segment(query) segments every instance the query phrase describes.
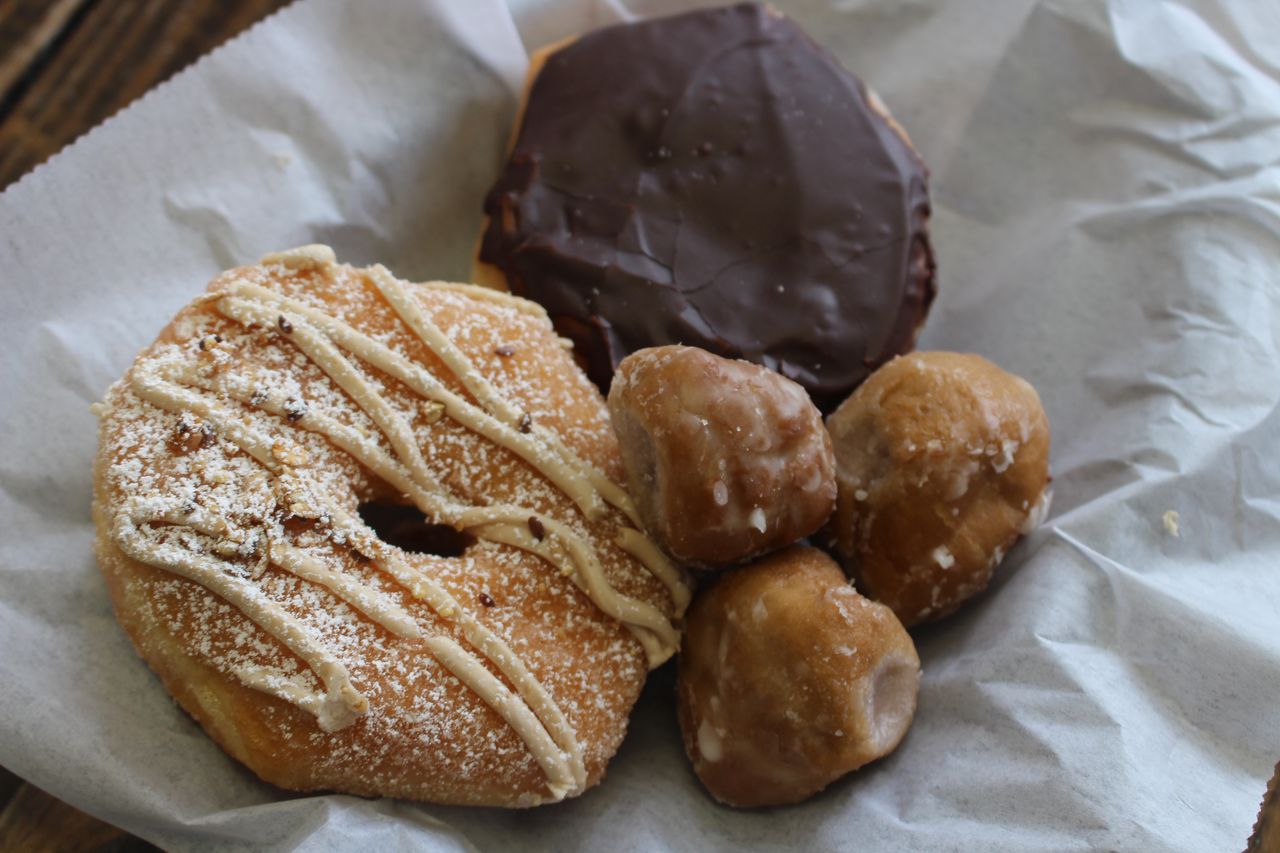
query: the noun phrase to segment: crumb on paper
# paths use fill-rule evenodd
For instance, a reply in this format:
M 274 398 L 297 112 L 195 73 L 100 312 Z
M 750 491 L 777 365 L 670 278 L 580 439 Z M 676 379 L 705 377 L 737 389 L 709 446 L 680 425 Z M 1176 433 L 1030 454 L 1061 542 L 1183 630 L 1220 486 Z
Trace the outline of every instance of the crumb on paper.
M 281 169 L 285 169 L 293 163 L 293 155 L 287 152 L 277 152 L 271 155 L 273 161 L 276 166 Z
M 1164 527 L 1169 534 L 1176 538 L 1180 538 L 1180 532 L 1179 523 L 1180 517 L 1178 512 L 1174 510 L 1168 510 L 1163 514 L 1162 519 Z

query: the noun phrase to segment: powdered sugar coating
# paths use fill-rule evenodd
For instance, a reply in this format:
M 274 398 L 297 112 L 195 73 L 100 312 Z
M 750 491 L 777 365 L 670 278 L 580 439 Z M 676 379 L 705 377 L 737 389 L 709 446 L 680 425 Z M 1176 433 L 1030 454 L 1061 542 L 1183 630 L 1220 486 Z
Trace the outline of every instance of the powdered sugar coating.
M 106 396 L 96 499 L 100 556 L 122 623 L 176 696 L 227 750 L 277 785 L 306 789 L 322 787 L 450 802 L 525 805 L 579 791 L 596 780 L 619 741 L 646 667 L 638 641 L 545 559 L 482 537 L 461 557 L 449 559 L 401 553 L 382 559 L 355 512 L 364 499 L 404 499 L 384 479 L 321 433 L 342 434 L 377 458 L 400 458 L 389 434 L 301 345 L 310 316 L 283 307 L 273 322 L 234 322 L 236 295 L 262 289 L 338 319 L 400 358 L 425 368 L 452 394 L 474 408 L 481 401 L 405 323 L 379 288 L 378 272 L 338 267 L 324 251 L 293 251 L 262 266 L 228 272 L 177 319 Z M 350 376 L 374 393 L 419 450 L 430 479 L 452 503 L 473 507 L 513 506 L 545 518 L 547 526 L 588 543 L 612 592 L 671 616 L 688 591 L 666 586 L 613 541 L 630 524 L 624 500 L 602 501 L 592 519 L 542 472 L 500 442 L 481 440 L 472 428 L 381 369 L 351 356 Z M 459 286 L 427 285 L 405 291 L 497 394 L 533 421 L 527 434 L 591 466 L 617 477 L 616 451 L 599 397 L 574 367 L 537 306 Z M 163 504 L 168 520 L 147 524 L 147 536 L 219 562 L 241 585 L 273 603 L 330 654 L 368 706 L 345 725 L 319 726 L 300 698 L 325 692 L 316 668 L 206 587 L 127 558 L 105 535 L 129 499 Z M 513 653 L 545 692 L 581 749 L 582 777 L 561 791 L 549 781 L 530 743 L 507 724 L 519 712 L 507 700 L 486 702 L 438 658 L 454 644 L 470 654 L 480 630 Z M 148 376 L 176 381 L 217 402 L 230 420 L 164 409 L 140 398 Z M 493 682 L 504 696 L 527 695 L 517 676 L 480 654 L 478 676 Z M 288 546 L 314 563 L 312 577 L 342 578 L 341 587 L 296 577 L 277 563 Z M 429 607 L 405 585 L 417 573 L 443 591 L 446 604 Z M 188 511 L 224 520 L 230 534 L 174 524 Z M 530 700 L 544 729 L 565 746 L 547 707 Z M 263 437 L 257 454 L 246 453 L 246 435 Z

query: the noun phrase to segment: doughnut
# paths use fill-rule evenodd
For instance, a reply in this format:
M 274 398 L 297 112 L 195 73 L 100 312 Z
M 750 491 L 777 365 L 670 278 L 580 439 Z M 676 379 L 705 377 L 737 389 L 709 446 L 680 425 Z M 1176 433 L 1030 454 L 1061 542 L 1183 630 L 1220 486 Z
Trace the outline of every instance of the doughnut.
M 902 356 L 881 367 L 827 419 L 837 462 L 837 509 L 827 528 L 836 553 L 863 593 L 889 606 L 907 626 L 944 617 L 987 586 L 997 565 L 1019 537 L 1033 530 L 1046 517 L 1051 499 L 1049 464 L 1050 437 L 1048 422 L 1035 389 L 1028 383 L 976 355 L 925 351 Z
M 173 320 L 95 407 L 100 423 L 94 506 L 97 555 L 120 625 L 171 694 L 224 750 L 270 784 L 299 791 L 325 790 L 447 803 L 523 807 L 574 797 L 597 782 L 619 744 L 647 672 L 678 649 L 678 621 L 690 598 L 687 579 L 642 532 L 634 506 L 616 481 L 622 472 L 602 398 L 575 364 L 541 308 L 525 300 L 469 285 L 403 283 L 379 265 L 362 270 L 339 264 L 328 247 L 308 245 L 223 274 Z
M 797 545 L 723 576 L 715 585 L 700 594 L 690 609 L 678 666 L 678 715 L 686 751 L 697 776 L 715 799 L 729 805 L 749 807 L 795 803 L 808 798 L 842 776 L 893 751 L 905 735 L 914 715 L 920 679 L 920 662 L 910 636 L 888 608 L 859 596 L 830 557 L 815 548 Z
M 1280 850 L 1280 763 L 1277 763 L 1274 773 L 1268 785 L 1252 832 L 1245 853 L 1273 853 Z
M 722 358 L 697 348 L 671 345 L 640 350 L 621 361 L 608 396 L 609 413 L 619 442 L 629 490 L 649 534 L 677 561 L 701 568 L 720 568 L 784 546 L 817 531 L 832 513 L 836 492 L 831 442 L 820 415 L 801 386 L 768 369 L 747 362 Z
M 593 380 L 606 390 L 616 364 L 629 353 L 648 346 L 683 343 L 767 366 L 803 385 L 823 412 L 832 410 L 878 365 L 911 349 L 936 292 L 926 168 L 907 137 L 874 94 L 791 21 L 762 4 L 743 4 L 603 28 L 536 54 L 507 162 L 486 198 L 474 277 L 544 304 L 560 333 L 573 340 Z

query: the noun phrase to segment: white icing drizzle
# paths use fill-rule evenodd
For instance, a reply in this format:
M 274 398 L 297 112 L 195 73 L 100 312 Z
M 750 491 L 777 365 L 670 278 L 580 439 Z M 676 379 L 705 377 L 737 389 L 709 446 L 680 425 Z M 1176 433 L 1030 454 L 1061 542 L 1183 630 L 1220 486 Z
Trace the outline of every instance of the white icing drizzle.
M 518 431 L 523 413 L 494 389 L 486 377 L 472 366 L 451 342 L 428 321 L 417 304 L 382 266 L 371 269 L 371 280 L 410 329 L 421 335 L 420 329 L 436 330 L 430 339 L 443 341 L 448 351 L 436 351 L 452 370 L 464 365 L 459 378 L 476 399 L 496 407 L 485 412 L 450 391 L 430 372 L 330 315 L 261 286 L 243 281 L 232 284 L 227 293 L 264 301 L 292 314 L 303 316 L 341 346 L 405 384 L 426 399 L 440 403 L 455 420 L 489 440 L 509 448 L 568 494 L 589 518 L 597 518 L 601 510 L 597 496 L 624 513 L 636 528 L 642 523 L 627 492 L 568 448 L 555 433 L 532 424 L 536 439 Z M 472 285 L 433 282 L 416 286 L 483 296 L 545 319 L 545 313 L 536 305 Z M 689 590 L 680 570 L 657 547 L 641 562 L 662 579 L 674 598 Z M 253 312 L 257 322 L 269 325 L 277 319 L 261 306 L 236 299 L 233 310 Z
M 692 587 L 686 582 L 680 569 L 671 563 L 656 543 L 638 530 L 624 527 L 620 529 L 615 544 L 647 567 L 664 583 L 672 596 L 675 616 L 680 618 L 686 612 L 692 598 Z
M 637 512 L 624 491 L 566 446 L 554 432 L 531 425 L 529 416 L 500 394 L 445 334 L 430 322 L 404 285 L 379 266 L 365 272 L 401 320 L 457 377 L 479 406 L 454 393 L 424 368 L 325 312 L 243 279 L 206 297 L 225 316 L 244 325 L 277 325 L 376 425 L 391 446 L 394 457 L 362 431 L 308 407 L 300 414 L 249 381 L 206 375 L 188 366 L 137 365 L 129 377 L 136 396 L 168 412 L 196 414 L 276 476 L 291 473 L 289 453 L 201 391 L 207 391 L 291 420 L 326 439 L 409 498 L 434 521 L 538 555 L 571 579 L 601 610 L 631 629 L 654 667 L 668 658 L 679 644 L 679 633 L 659 608 L 620 593 L 610 585 L 593 547 L 562 522 L 517 505 L 468 506 L 458 503 L 429 471 L 408 421 L 340 350 L 339 346 L 429 400 L 464 427 L 517 454 L 573 501 L 589 520 L 602 518 L 608 503 L 638 526 Z M 292 703 L 315 715 L 323 731 L 342 729 L 368 710 L 368 700 L 353 686 L 349 673 L 308 627 L 245 578 L 245 568 L 170 542 L 165 530 L 188 528 L 202 535 L 245 542 L 245 534 L 193 504 L 162 509 L 133 500 L 119 510 L 113 524 L 113 538 L 127 556 L 193 580 L 233 605 L 302 659 L 325 687 L 322 694 L 276 671 L 241 664 L 233 672 L 245 685 Z M 557 800 L 584 787 L 585 761 L 578 739 L 562 710 L 506 642 L 483 625 L 434 580 L 402 560 L 345 511 L 327 506 L 320 512 L 384 572 L 449 623 L 510 682 L 509 688 L 474 655 L 448 636 L 425 636 L 424 643 L 442 665 L 499 714 L 525 743 Z M 421 638 L 424 632 L 411 615 L 386 594 L 328 566 L 285 541 L 268 537 L 256 575 L 268 561 L 305 581 L 319 585 L 398 637 Z M 682 572 L 639 530 L 622 525 L 614 543 L 648 569 L 669 591 L 677 618 L 686 610 L 692 592 Z M 328 246 L 308 246 L 263 258 L 290 270 L 328 270 L 336 262 Z M 435 283 L 426 287 L 483 292 L 483 298 L 512 305 L 545 321 L 541 308 L 472 286 Z M 170 526 L 145 532 L 142 526 L 159 523 Z
M 174 413 L 191 412 L 216 425 L 222 435 L 232 441 L 270 471 L 274 473 L 279 472 L 279 467 L 271 451 L 272 443 L 214 401 L 170 380 L 156 371 L 151 365 L 139 364 L 134 370 L 131 377 L 131 388 L 138 397 L 160 408 Z
M 470 644 L 486 656 L 513 685 L 541 722 L 554 742 L 563 752 L 573 777 L 579 786 L 585 784 L 586 776 L 584 757 L 575 733 L 561 709 L 505 641 L 486 627 L 459 604 L 453 596 L 426 574 L 412 567 L 379 540 L 371 536 L 346 513 L 340 510 L 332 510 L 335 528 L 340 529 L 365 552 L 374 557 L 377 564 L 417 599 L 423 601 L 440 616 L 457 624 Z M 540 764 L 547 760 L 546 756 L 538 759 Z
M 203 586 L 233 605 L 262 629 L 278 639 L 309 666 L 325 687 L 325 693 L 308 704 L 321 729 L 329 733 L 344 728 L 368 710 L 368 701 L 353 685 L 347 670 L 306 625 L 264 594 L 256 585 L 241 577 L 233 564 L 186 548 L 173 546 L 156 537 L 148 537 L 141 525 L 156 522 L 179 523 L 204 533 L 198 519 L 179 519 L 175 511 L 149 512 L 139 501 L 128 502 L 115 516 L 112 533 L 113 542 L 128 557 L 169 571 Z
M 550 328 L 550 320 L 544 308 L 536 302 L 515 296 L 511 293 L 476 284 L 438 281 L 415 283 L 415 286 L 463 294 L 470 298 L 486 301 L 508 307 L 539 320 Z M 572 343 L 567 341 L 567 346 L 571 348 Z M 560 338 L 563 343 L 567 339 Z
M 631 628 L 644 648 L 653 667 L 666 660 L 680 641 L 678 632 L 658 608 L 621 595 L 609 585 L 603 569 L 591 548 L 565 524 L 520 506 L 465 507 L 423 486 L 406 468 L 366 436 L 320 412 L 311 409 L 294 425 L 321 435 L 410 499 L 422 512 L 438 521 L 487 539 L 534 553 L 550 562 L 582 589 L 603 612 Z M 246 404 L 255 403 L 265 411 L 284 417 L 283 403 L 246 387 L 225 383 L 209 389 Z M 625 541 L 624 550 L 641 560 L 647 553 L 659 551 L 656 545 L 631 528 L 622 528 L 619 535 Z M 675 582 L 674 602 L 679 613 L 686 609 L 692 592 L 679 576 L 667 576 Z M 529 520 L 536 517 L 549 535 L 541 543 L 529 532 Z M 548 542 L 564 541 L 567 553 L 556 553 Z M 663 560 L 654 560 L 658 571 L 669 565 Z
M 491 707 L 519 734 L 546 775 L 555 800 L 586 784 L 585 759 L 574 732 L 558 706 L 509 646 L 465 611 L 445 589 L 388 552 L 376 538 L 368 537 L 347 513 L 328 506 L 322 511 L 364 550 L 379 555 L 376 564 L 445 619 L 460 623 L 465 637 L 513 683 L 527 706 L 515 701 L 510 691 L 465 650 L 447 638 L 428 638 L 427 645 L 440 662 Z M 323 586 L 398 636 L 418 637 L 423 634 L 410 615 L 380 592 L 319 564 L 300 549 L 279 541 L 269 544 L 270 561 L 301 578 Z M 329 695 L 317 695 L 291 679 L 282 679 L 267 669 L 241 666 L 232 671 L 247 686 L 291 702 L 316 715 L 326 732 L 345 727 L 367 708 L 367 700 L 343 676 L 359 704 L 357 715 L 335 714 Z M 149 520 L 190 527 L 209 536 L 227 536 L 233 532 L 225 520 L 196 506 L 188 513 L 176 508 L 143 516 Z M 201 579 L 173 568 L 157 551 L 126 550 L 117 533 L 116 541 L 132 558 L 174 570 L 245 610 L 237 595 L 225 582 L 207 574 Z M 277 606 L 272 612 L 247 615 L 274 637 L 307 629 Z M 153 377 L 149 387 L 167 392 L 156 394 L 157 404 L 181 412 L 182 387 Z M 229 432 L 230 421 L 217 406 L 204 409 L 221 432 Z M 265 442 L 247 427 L 237 435 L 246 451 Z M 140 514 L 128 505 L 117 516 L 117 524 L 134 522 Z M 319 674 L 316 660 L 289 646 Z
M 679 643 L 679 634 L 662 612 L 644 602 L 621 595 L 611 587 L 592 548 L 560 522 L 545 516 L 537 516 L 547 534 L 541 541 L 530 532 L 528 511 L 521 508 L 492 507 L 467 510 L 461 518 L 464 529 L 476 536 L 537 554 L 560 569 L 561 573 L 574 581 L 603 612 L 631 628 L 651 660 L 663 661 L 670 656 L 670 649 Z M 557 542 L 563 547 L 564 554 L 557 552 Z
M 247 665 L 233 667 L 233 674 L 246 686 L 296 705 L 305 711 L 318 717 L 323 706 L 324 696 L 316 693 L 294 678 L 282 676 L 279 672 L 270 668 Z
M 407 326 L 447 367 L 479 403 L 480 407 L 511 427 L 518 426 L 522 414 L 514 404 L 499 394 L 475 366 L 437 326 L 427 320 L 417 302 L 382 265 L 376 265 L 369 269 L 370 280 Z M 599 514 L 599 508 L 592 503 L 584 512 Z
M 582 784 L 575 777 L 574 769 L 527 704 L 519 698 L 499 680 L 472 654 L 448 637 L 437 636 L 427 639 L 427 645 L 438 660 L 501 716 L 524 741 L 534 757 L 548 777 L 548 786 L 557 801 Z
M 272 307 L 232 297 L 221 300 L 220 311 L 241 322 L 256 322 L 268 325 L 276 323 L 278 316 L 286 316 L 296 330 L 298 318 L 303 318 L 349 352 L 403 383 L 427 400 L 439 403 L 450 417 L 488 440 L 512 450 L 568 495 L 589 518 L 596 518 L 604 510 L 590 478 L 557 463 L 542 442 L 519 431 L 518 427 L 491 419 L 481 410 L 448 389 L 430 372 L 337 319 L 297 301 L 284 298 L 265 288 L 245 282 L 237 282 L 229 292 L 269 301 Z
M 489 381 L 443 333 L 427 319 L 418 302 L 407 293 L 402 283 L 380 264 L 369 269 L 371 281 L 404 322 L 449 367 L 486 412 L 508 426 L 518 430 L 524 413 L 497 391 Z M 557 458 L 551 467 L 564 466 L 589 483 L 595 494 L 625 514 L 633 525 L 640 526 L 639 514 L 625 491 L 567 447 L 555 433 L 533 425 L 542 441 Z M 592 520 L 599 517 L 598 505 L 587 507 L 578 504 Z M 658 548 L 657 552 L 665 566 L 679 573 Z M 425 286 L 441 286 L 442 282 Z M 550 476 L 551 471 L 543 471 L 544 475 Z M 668 584 L 669 591 L 673 591 L 673 585 Z
M 326 337 L 316 331 L 301 317 L 272 312 L 264 307 L 256 309 L 240 300 L 224 299 L 216 305 L 223 314 L 246 325 L 258 322 L 275 323 L 278 317 L 284 317 L 293 327 L 288 337 L 340 387 L 345 391 L 382 431 L 403 463 L 407 465 L 415 481 L 428 491 L 439 492 L 443 489 L 428 469 L 408 423 L 401 417 Z
M 277 264 L 292 270 L 323 269 L 333 266 L 337 263 L 336 256 L 332 248 L 322 244 L 310 244 L 266 255 L 260 260 L 263 265 Z
M 575 734 L 560 708 L 504 641 L 477 621 L 442 587 L 389 553 L 376 538 L 369 538 L 347 513 L 328 506 L 324 512 L 362 547 L 378 555 L 376 564 L 445 619 L 458 622 L 469 642 L 486 655 L 515 686 L 525 705 L 513 700 L 510 690 L 453 641 L 434 636 L 425 642 L 438 661 L 500 715 L 522 739 L 548 778 L 548 786 L 557 801 L 586 784 L 585 760 Z M 269 548 L 274 562 L 302 578 L 323 585 L 386 628 L 403 636 L 422 636 L 412 618 L 396 605 L 363 607 L 376 591 L 308 561 L 299 550 L 278 541 Z M 339 714 L 333 709 L 332 690 L 321 696 L 292 680 L 282 679 L 263 668 L 238 666 L 232 673 L 247 686 L 288 701 L 315 715 L 323 731 L 335 731 L 348 725 L 368 709 L 367 699 L 354 688 L 345 669 L 334 659 L 357 703 L 355 713 Z M 239 608 L 268 633 L 278 637 L 319 674 L 328 661 L 304 654 L 285 640 L 285 633 L 307 632 L 304 625 L 274 603 L 270 611 L 255 615 L 246 611 L 236 588 L 205 571 L 199 578 L 176 568 L 155 549 L 126 548 L 117 531 L 113 537 L 124 552 L 134 559 L 167 568 L 202 585 Z M 331 430 L 345 430 L 348 441 L 355 432 L 326 416 L 307 415 L 311 427 L 321 422 L 329 428 L 316 430 L 392 483 L 401 478 L 409 494 L 423 491 L 398 464 L 373 443 L 360 436 L 349 449 Z M 265 439 L 214 404 L 200 407 L 200 412 L 244 451 L 265 447 Z M 152 404 L 179 414 L 193 395 L 186 388 L 144 370 Z M 208 535 L 224 535 L 231 531 L 224 519 L 207 515 L 198 507 L 185 515 L 175 509 L 152 515 L 151 519 L 189 526 Z M 135 513 L 128 504 L 116 516 L 116 526 L 134 523 Z M 284 408 L 262 400 L 263 408 L 284 416 Z M 382 458 L 385 467 L 361 457 L 371 451 Z M 192 371 L 174 370 L 194 383 L 199 381 Z M 423 492 L 419 503 L 429 504 L 432 498 Z M 253 584 L 241 583 L 260 595 Z M 318 639 L 311 644 L 322 652 Z
M 353 430 L 310 410 L 297 424 L 325 435 L 383 478 L 411 496 L 422 511 L 434 519 L 464 529 L 501 521 L 516 527 L 526 526 L 533 512 L 519 507 L 462 508 L 450 499 L 440 500 L 443 489 L 431 476 L 412 437 L 411 428 L 319 330 L 374 367 L 398 379 L 428 399 L 442 403 L 448 416 L 498 445 L 512 449 L 571 497 L 588 518 L 601 499 L 583 472 L 517 430 L 499 422 L 445 388 L 426 371 L 334 317 L 309 308 L 256 285 L 238 281 L 228 293 L 253 295 L 275 304 L 261 305 L 232 295 L 217 302 L 220 311 L 238 323 L 272 325 L 284 316 L 292 330 L 288 336 L 364 409 L 387 436 L 417 489 L 409 489 L 394 462 L 370 440 L 351 441 Z M 593 552 L 567 526 L 539 519 L 559 536 L 578 543 L 569 550 L 579 555 L 573 577 L 601 609 L 633 630 L 644 646 L 652 668 L 673 654 L 680 637 L 668 618 L 655 606 L 620 595 L 609 585 Z M 636 545 L 644 535 L 635 530 L 625 538 L 631 547 L 626 550 L 667 586 L 679 613 L 687 604 L 688 588 L 681 574 L 656 547 L 642 548 Z M 397 281 L 394 287 L 383 282 L 383 293 L 396 293 L 395 302 L 411 302 Z M 416 326 L 429 326 L 419 314 Z M 453 358 L 470 364 L 460 352 Z
M 311 409 L 294 424 L 322 435 L 388 483 L 411 498 L 419 509 L 440 523 L 449 524 L 483 538 L 517 547 L 545 558 L 582 589 L 603 612 L 627 626 L 641 643 L 653 667 L 668 659 L 679 643 L 679 633 L 666 616 L 655 606 L 619 594 L 608 582 L 594 550 L 565 524 L 520 506 L 464 507 L 442 493 L 433 478 L 426 483 L 371 440 L 323 413 Z M 209 388 L 246 404 L 255 404 L 272 413 L 284 416 L 283 404 L 248 388 L 225 384 Z M 568 558 L 558 556 L 529 533 L 529 520 L 536 517 L 549 536 L 564 543 Z M 362 380 L 355 381 L 350 392 L 358 404 L 374 391 Z M 204 381 L 188 371 L 186 379 L 199 387 Z M 633 549 L 643 554 L 633 537 L 627 538 Z M 301 328 L 295 324 L 292 336 L 297 337 Z M 399 418 L 387 406 L 389 419 Z M 669 564 L 658 560 L 659 570 Z M 334 358 L 346 362 L 340 354 Z
M 277 541 L 269 544 L 270 561 L 300 578 L 325 587 L 338 597 L 397 636 L 411 638 L 422 637 L 422 630 L 414 621 L 412 616 L 387 596 L 374 588 L 361 583 L 350 576 L 325 566 L 302 550 L 286 543 Z

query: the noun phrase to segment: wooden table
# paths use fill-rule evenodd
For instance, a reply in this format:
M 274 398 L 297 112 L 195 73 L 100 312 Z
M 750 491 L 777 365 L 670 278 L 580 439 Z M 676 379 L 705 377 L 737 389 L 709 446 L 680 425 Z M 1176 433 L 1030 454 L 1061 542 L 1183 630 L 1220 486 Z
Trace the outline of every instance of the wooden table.
M 0 0 L 0 189 L 10 184 L 66 145 L 208 51 L 285 4 L 287 0 Z M 157 848 L 70 807 L 0 767 L 0 851 L 107 851 L 131 853 Z
M 0 0 L 0 188 L 5 186 L 190 62 L 285 4 L 285 0 Z

